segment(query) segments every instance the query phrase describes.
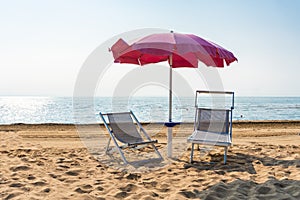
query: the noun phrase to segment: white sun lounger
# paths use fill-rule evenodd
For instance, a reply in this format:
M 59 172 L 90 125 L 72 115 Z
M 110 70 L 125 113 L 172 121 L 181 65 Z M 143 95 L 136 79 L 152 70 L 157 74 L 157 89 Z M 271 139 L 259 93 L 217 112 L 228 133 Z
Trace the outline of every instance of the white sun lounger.
M 207 91 L 196 91 L 195 104 L 196 111 L 194 125 L 194 131 L 191 136 L 188 137 L 187 141 L 192 144 L 191 151 L 190 162 L 193 162 L 194 146 L 196 144 L 200 145 L 204 145 L 219 146 L 224 147 L 224 164 L 226 164 L 227 158 L 227 152 L 228 148 L 232 143 L 232 111 L 234 108 L 234 92 L 229 92 Z M 231 95 L 232 100 L 231 103 L 231 107 L 227 109 L 213 108 L 202 107 L 198 106 L 198 93 L 200 97 L 200 93 L 210 94 L 227 95 Z

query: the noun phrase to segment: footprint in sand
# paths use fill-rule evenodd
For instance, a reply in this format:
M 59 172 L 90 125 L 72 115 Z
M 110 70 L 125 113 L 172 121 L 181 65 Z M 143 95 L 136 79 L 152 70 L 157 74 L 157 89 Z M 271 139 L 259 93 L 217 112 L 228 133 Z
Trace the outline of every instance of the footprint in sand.
M 8 186 L 10 187 L 15 187 L 19 188 L 24 186 L 24 184 L 20 183 L 13 183 Z
M 166 184 L 162 184 L 160 188 L 156 189 L 159 191 L 163 193 L 167 193 L 170 189 L 170 185 Z
M 126 176 L 124 177 L 130 180 L 137 180 L 142 176 L 139 174 L 133 174 L 131 173 Z
M 118 189 L 122 191 L 116 193 L 114 196 L 114 197 L 118 199 L 122 199 L 127 197 L 131 195 L 133 191 L 133 193 L 139 188 L 135 185 L 130 183 L 128 184 L 124 187 L 121 187 Z
M 284 190 L 289 194 L 297 199 L 300 199 L 300 191 L 299 193 L 300 189 L 300 186 L 295 184 L 290 184 L 292 185 L 287 186 Z
M 137 186 L 133 184 L 129 183 L 131 184 L 128 184 L 124 187 L 119 188 L 121 191 L 126 192 L 133 192 L 137 190 Z
M 77 187 L 75 190 L 75 192 L 82 194 L 87 193 L 91 193 L 89 192 L 93 191 L 92 186 L 90 185 L 82 185 L 84 186 Z
M 41 181 L 37 181 L 33 183 L 32 184 L 32 185 L 37 186 L 43 186 L 47 185 L 47 182 L 44 180 L 39 180 Z
M 58 167 L 66 169 L 69 169 L 70 167 L 66 165 L 58 165 Z
M 225 199 L 228 195 L 229 197 L 230 191 L 228 191 L 228 189 L 226 185 L 215 185 L 217 186 L 213 187 L 212 192 L 212 194 L 216 194 L 214 195 L 221 199 Z
M 36 164 L 36 165 L 41 166 L 45 166 L 45 163 L 41 161 L 38 161 Z
M 65 177 L 61 177 L 57 179 L 60 181 L 63 182 L 67 179 Z
M 64 158 L 58 158 L 56 161 L 57 164 L 64 163 L 62 162 L 66 159 Z
M 47 193 L 48 193 L 52 190 L 50 188 L 46 188 L 41 191 Z
M 122 191 L 117 193 L 113 196 L 118 199 L 123 199 L 129 196 L 130 195 L 126 192 Z
M 66 174 L 70 176 L 78 176 L 81 171 L 82 170 L 70 170 L 65 173 Z
M 191 191 L 189 191 L 183 190 L 178 193 L 179 194 L 185 197 L 186 198 L 196 198 L 197 197 L 195 193 Z
M 105 189 L 103 187 L 99 186 L 95 188 L 99 191 L 103 191 Z
M 26 171 L 32 169 L 28 166 L 24 165 L 18 165 L 20 166 L 15 166 L 10 168 L 10 170 L 14 172 L 21 171 Z
M 13 199 L 14 198 L 23 193 L 19 192 L 14 192 L 16 193 L 12 193 L 6 196 L 4 199 L 5 200 Z
M 48 174 L 48 175 L 53 178 L 55 179 L 59 176 L 58 175 L 51 173 Z
M 7 184 L 11 182 L 8 178 L 4 177 L 0 177 L 0 185 L 3 184 Z M 1 174 L 0 173 L 0 175 L 1 175 Z
M 31 174 L 29 174 L 27 178 L 29 180 L 33 180 L 37 178 Z
M 87 184 L 80 186 L 84 189 L 92 189 L 93 188 L 90 184 Z
M 98 179 L 100 180 L 95 180 L 95 183 L 93 184 L 98 185 L 103 184 L 104 180 Z
M 142 184 L 143 184 L 145 188 L 153 188 L 154 187 L 155 188 L 157 186 L 158 182 L 154 181 L 143 181 Z

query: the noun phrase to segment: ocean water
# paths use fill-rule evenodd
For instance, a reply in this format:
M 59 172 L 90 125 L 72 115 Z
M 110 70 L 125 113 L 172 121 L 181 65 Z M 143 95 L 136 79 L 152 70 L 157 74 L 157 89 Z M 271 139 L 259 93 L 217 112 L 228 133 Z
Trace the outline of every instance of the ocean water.
M 141 122 L 163 122 L 168 120 L 168 97 L 132 97 L 128 98 L 122 97 L 113 98 L 109 97 L 81 98 L 63 97 L 0 97 L 0 124 L 25 123 L 29 123 L 33 124 L 44 123 L 100 123 L 99 112 L 118 112 L 132 110 Z M 233 113 L 233 120 L 300 120 L 300 97 L 235 97 L 235 105 Z M 173 98 L 173 121 L 184 122 L 193 122 L 195 113 L 195 101 L 193 97 Z M 211 106 L 212 104 L 209 100 L 204 98 L 200 104 Z M 223 106 L 230 106 L 230 101 L 226 99 Z M 216 106 L 218 103 L 214 103 Z

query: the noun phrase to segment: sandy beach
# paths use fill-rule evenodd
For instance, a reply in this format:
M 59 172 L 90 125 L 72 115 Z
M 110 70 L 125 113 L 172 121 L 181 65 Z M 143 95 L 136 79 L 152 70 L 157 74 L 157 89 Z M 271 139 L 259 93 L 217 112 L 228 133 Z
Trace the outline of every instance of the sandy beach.
M 72 125 L 50 124 L 32 125 L 20 124 L 0 126 L 0 199 L 300 199 L 300 121 L 264 121 L 252 122 L 233 122 L 233 146 L 229 149 L 227 165 L 223 165 L 223 148 L 212 148 L 206 151 L 196 152 L 195 163 L 189 164 L 190 145 L 186 143 L 186 137 L 192 133 L 193 124 L 183 124 L 174 128 L 174 138 L 178 143 L 174 142 L 174 159 L 167 159 L 157 168 L 136 168 L 131 169 L 120 166 L 107 155 L 104 159 L 103 149 L 107 141 L 107 133 L 103 126 L 95 125 Z M 156 145 L 161 153 L 165 153 L 166 140 L 165 136 L 166 130 L 161 124 L 144 124 L 145 130 L 160 142 Z M 176 152 L 176 145 L 180 146 Z

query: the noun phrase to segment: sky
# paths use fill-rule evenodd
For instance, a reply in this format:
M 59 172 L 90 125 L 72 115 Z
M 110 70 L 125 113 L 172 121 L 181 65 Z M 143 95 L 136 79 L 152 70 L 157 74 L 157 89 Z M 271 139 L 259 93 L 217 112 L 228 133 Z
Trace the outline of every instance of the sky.
M 66 0 L 62 1 L 54 0 L 42 1 L 34 0 L 20 1 L 14 0 L 9 1 L 0 0 L 0 96 L 20 96 L 25 95 L 32 96 L 72 96 L 77 78 L 82 66 L 92 52 L 100 45 L 114 36 L 137 29 L 150 28 L 157 28 L 186 33 L 192 33 L 215 42 L 233 52 L 238 61 L 223 69 L 218 70 L 224 89 L 234 91 L 241 96 L 300 96 L 299 62 L 300 46 L 300 11 L 300 1 L 294 0 L 281 1 L 277 0 L 265 0 L 241 1 L 237 0 L 221 1 L 214 0 L 210 1 L 194 0 L 189 1 L 169 0 L 159 1 L 123 0 L 101 1 Z M 97 95 L 110 96 L 118 83 L 133 68 L 123 69 L 119 71 L 113 64 L 111 68 L 99 83 Z M 189 83 L 193 89 L 198 89 L 206 85 L 198 79 L 194 70 L 178 70 Z M 154 95 L 158 93 L 155 89 L 143 88 L 135 92 L 142 95 Z

